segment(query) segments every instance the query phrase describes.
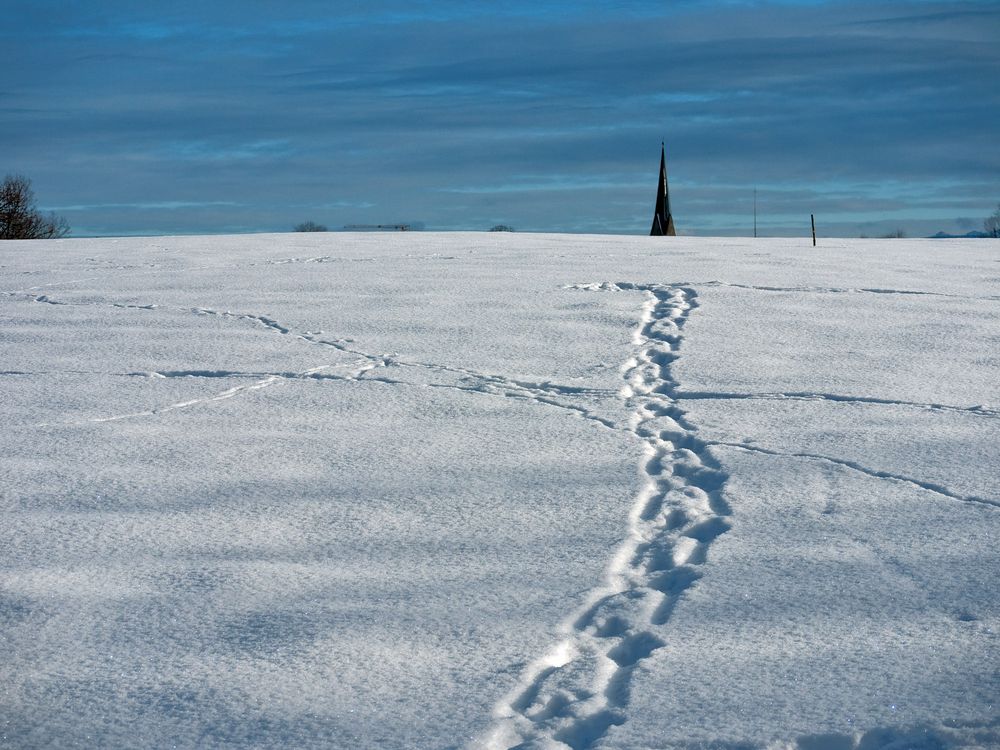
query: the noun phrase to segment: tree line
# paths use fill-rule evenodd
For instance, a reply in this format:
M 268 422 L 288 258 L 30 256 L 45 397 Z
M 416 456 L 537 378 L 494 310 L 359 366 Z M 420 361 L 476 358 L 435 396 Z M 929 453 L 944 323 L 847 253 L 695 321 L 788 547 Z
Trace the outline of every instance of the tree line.
M 47 239 L 65 237 L 70 231 L 69 224 L 64 218 L 53 213 L 43 214 L 36 206 L 35 199 L 30 180 L 22 175 L 7 175 L 0 186 L 0 239 Z M 1000 238 L 1000 204 L 997 210 L 984 221 L 984 231 L 987 237 Z M 299 232 L 308 232 L 327 231 L 327 227 L 308 220 L 298 225 L 294 229 Z M 511 226 L 499 224 L 492 227 L 490 231 L 514 231 Z M 904 237 L 902 229 L 886 236 L 891 237 Z

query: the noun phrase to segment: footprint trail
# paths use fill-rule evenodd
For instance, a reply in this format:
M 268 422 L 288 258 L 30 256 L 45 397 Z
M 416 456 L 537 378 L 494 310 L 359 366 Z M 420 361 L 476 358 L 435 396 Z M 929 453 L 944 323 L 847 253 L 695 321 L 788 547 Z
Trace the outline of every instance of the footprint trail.
M 631 413 L 628 431 L 643 440 L 645 484 L 630 512 L 627 536 L 610 563 L 603 585 L 591 593 L 583 607 L 561 626 L 562 639 L 526 669 L 517 687 L 494 708 L 494 722 L 484 737 L 471 746 L 493 750 L 562 749 L 582 750 L 591 747 L 613 727 L 626 722 L 633 672 L 667 643 L 666 626 L 678 601 L 698 580 L 711 543 L 730 528 L 730 511 L 721 494 L 727 478 L 677 404 L 677 383 L 671 369 L 682 342 L 684 325 L 697 304 L 695 290 L 681 286 L 606 283 L 575 286 L 587 290 L 644 292 L 646 299 L 641 320 L 633 338 L 636 353 L 623 367 L 625 383 L 620 393 Z

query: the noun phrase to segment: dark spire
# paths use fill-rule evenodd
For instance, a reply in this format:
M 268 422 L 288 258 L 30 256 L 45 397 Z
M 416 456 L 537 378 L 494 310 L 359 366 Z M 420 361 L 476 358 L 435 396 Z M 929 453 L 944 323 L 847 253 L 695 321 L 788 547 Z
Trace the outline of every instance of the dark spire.
M 670 210 L 665 155 L 665 146 L 661 141 L 661 158 L 658 189 L 654 214 L 650 236 L 676 236 L 673 219 Z

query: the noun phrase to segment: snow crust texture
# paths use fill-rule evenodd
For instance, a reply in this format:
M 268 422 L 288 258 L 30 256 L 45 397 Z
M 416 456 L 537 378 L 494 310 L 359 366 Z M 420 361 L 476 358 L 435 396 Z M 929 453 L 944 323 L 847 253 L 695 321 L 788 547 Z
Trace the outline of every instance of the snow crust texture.
M 0 747 L 361 748 L 868 750 L 1000 747 L 998 691 L 1000 440 L 1000 245 L 989 241 L 809 241 L 415 233 L 69 240 L 2 243 L 0 247 L 0 456 Z

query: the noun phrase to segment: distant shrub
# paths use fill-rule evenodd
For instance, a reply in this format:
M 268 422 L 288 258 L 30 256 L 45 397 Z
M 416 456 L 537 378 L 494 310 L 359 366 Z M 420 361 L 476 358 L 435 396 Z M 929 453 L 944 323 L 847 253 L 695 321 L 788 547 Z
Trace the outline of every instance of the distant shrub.
M 63 237 L 69 233 L 70 228 L 65 219 L 54 214 L 44 215 L 37 210 L 30 180 L 22 175 L 7 175 L 0 186 L 0 239 L 46 239 Z
M 306 221 L 295 226 L 293 231 L 300 232 L 325 232 L 329 230 L 326 226 L 310 221 Z
M 905 238 L 907 233 L 902 229 L 897 229 L 897 230 L 881 236 L 881 238 Z
M 498 224 L 491 227 L 490 232 L 514 232 L 515 230 L 511 226 L 504 224 Z

